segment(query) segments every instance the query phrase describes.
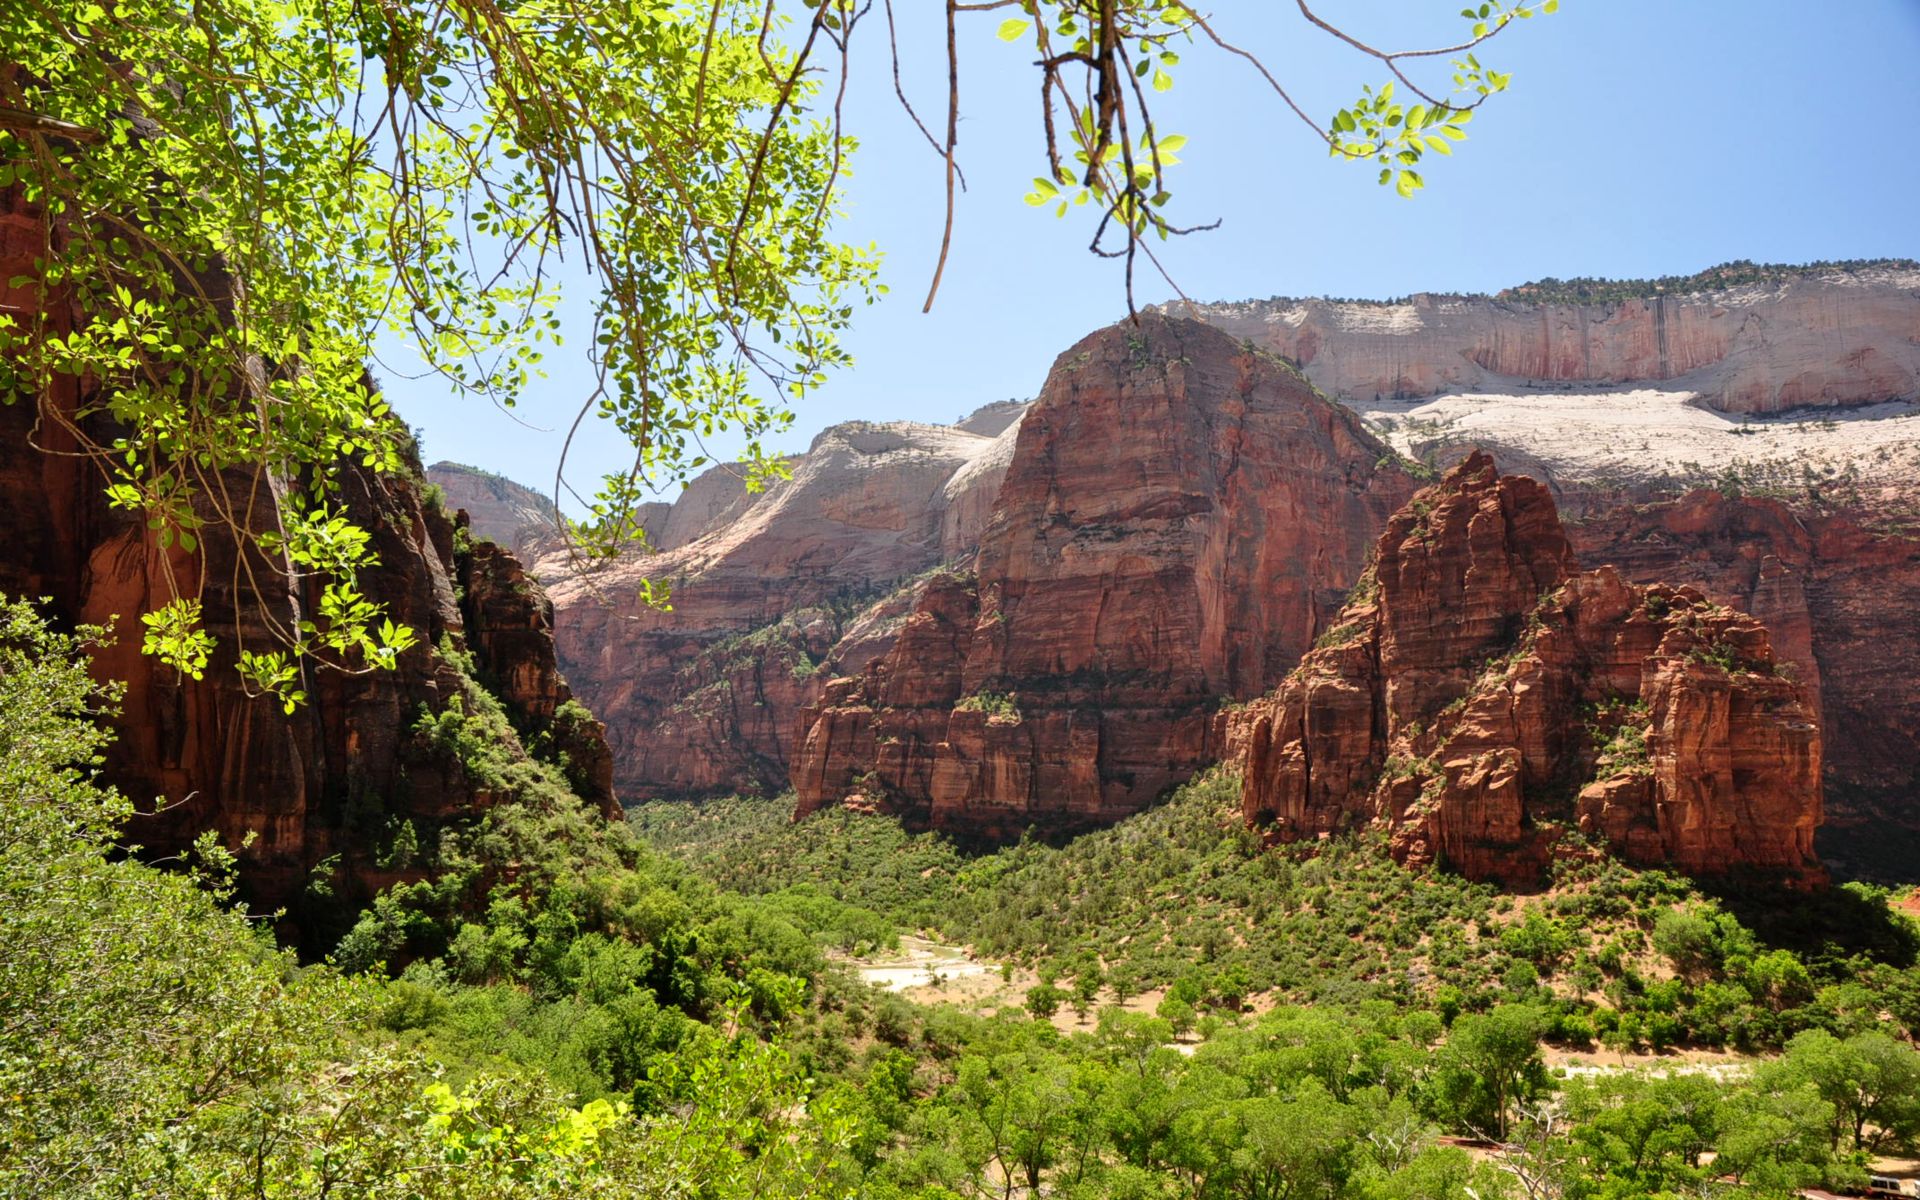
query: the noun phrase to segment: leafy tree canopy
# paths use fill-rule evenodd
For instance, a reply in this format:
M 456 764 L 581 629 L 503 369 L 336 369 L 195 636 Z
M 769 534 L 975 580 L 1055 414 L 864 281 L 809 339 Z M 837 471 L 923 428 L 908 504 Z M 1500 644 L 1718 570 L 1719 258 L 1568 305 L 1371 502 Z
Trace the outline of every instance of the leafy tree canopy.
M 831 229 L 847 152 L 838 109 L 857 27 L 877 17 L 868 2 L 810 0 L 791 17 L 754 0 L 530 0 L 505 6 L 477 0 L 38 0 L 9 12 L 0 45 L 0 183 L 36 245 L 0 325 L 0 399 L 37 403 L 39 442 L 92 460 L 114 505 L 144 515 L 160 550 L 173 599 L 145 617 L 147 650 L 197 678 L 212 652 L 190 561 L 211 528 L 255 546 L 240 561 L 256 573 L 322 581 L 317 613 L 241 650 L 240 668 L 254 687 L 298 704 L 309 664 L 359 671 L 389 665 L 416 640 L 362 593 L 358 577 L 373 563 L 366 533 L 343 516 L 335 483 L 344 464 L 381 473 L 406 465 L 406 434 L 366 371 L 377 337 L 399 336 L 456 386 L 508 406 L 527 399 L 562 332 L 554 265 L 571 254 L 595 280 L 586 350 L 597 379 L 573 420 L 609 419 L 636 447 L 631 470 L 605 480 L 575 543 L 592 558 L 643 539 L 633 512 L 643 494 L 706 463 L 701 438 L 725 429 L 746 435 L 752 482 L 779 471 L 759 446 L 847 355 L 840 340 L 857 304 L 874 298 L 877 251 L 836 241 Z M 1298 5 L 1303 19 L 1392 74 L 1325 122 L 1309 118 L 1269 71 L 1183 0 L 949 0 L 943 7 L 949 67 L 945 138 L 927 136 L 946 161 L 950 236 L 959 94 L 955 23 L 976 14 L 999 20 L 1002 39 L 1031 43 L 1044 88 L 1045 171 L 1028 199 L 1095 214 L 1095 250 L 1133 262 L 1148 236 L 1182 232 L 1161 214 L 1182 138 L 1155 129 L 1149 100 L 1172 85 L 1180 43 L 1199 43 L 1248 62 L 1338 156 L 1379 166 L 1381 182 L 1413 195 L 1424 155 L 1450 154 L 1474 108 L 1508 84 L 1475 50 L 1516 19 L 1555 10 L 1558 0 L 1492 0 L 1467 9 L 1457 46 L 1383 52 Z

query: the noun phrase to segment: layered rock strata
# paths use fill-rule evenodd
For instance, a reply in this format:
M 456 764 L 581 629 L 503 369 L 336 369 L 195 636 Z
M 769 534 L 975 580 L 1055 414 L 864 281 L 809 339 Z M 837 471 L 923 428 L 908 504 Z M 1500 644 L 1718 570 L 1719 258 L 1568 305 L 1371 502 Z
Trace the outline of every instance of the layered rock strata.
M 308 667 L 307 702 L 289 715 L 271 698 L 249 696 L 235 667 L 239 650 L 272 646 L 272 630 L 290 628 L 318 607 L 318 586 L 231 533 L 203 495 L 196 503 L 204 525 L 197 555 L 159 545 L 140 517 L 108 506 L 100 479 L 67 432 L 75 419 L 96 442 L 110 444 L 114 433 L 81 382 L 67 379 L 45 395 L 15 397 L 0 416 L 0 592 L 44 598 L 58 618 L 106 626 L 115 639 L 96 653 L 95 673 L 127 685 L 104 774 L 140 808 L 127 836 L 154 853 L 178 853 L 207 829 L 239 852 L 241 893 L 261 909 L 290 908 L 296 934 L 311 934 L 313 869 L 332 860 L 325 881 L 344 910 L 365 900 L 379 887 L 419 870 L 389 851 L 402 825 L 412 826 L 414 843 L 431 847 L 440 823 L 468 820 L 496 798 L 455 763 L 421 751 L 412 732 L 423 716 L 441 713 L 476 685 L 467 668 L 491 681 L 519 731 L 564 749 L 580 790 L 608 814 L 617 813 L 600 726 L 573 705 L 556 668 L 549 608 L 538 587 L 503 550 L 460 551 L 453 517 L 430 502 L 412 475 L 377 475 L 348 461 L 335 468 L 338 504 L 369 535 L 378 564 L 362 573 L 360 590 L 420 637 L 393 670 L 351 674 Z M 204 626 L 218 641 L 202 679 L 188 678 L 141 652 L 143 615 L 169 599 L 168 580 L 201 602 Z M 0 214 L 0 279 L 32 278 L 46 234 L 14 191 Z M 276 528 L 284 492 L 267 474 L 231 470 L 218 478 L 232 510 L 251 513 L 255 530 Z M 4 297 L 15 305 L 40 302 L 24 287 Z M 527 754 L 510 729 L 508 756 Z
M 1404 304 L 1291 299 L 1200 306 L 1204 319 L 1300 364 L 1319 387 L 1342 398 L 1412 397 L 1530 383 L 1670 381 L 1726 413 L 1770 413 L 1803 406 L 1849 406 L 1920 396 L 1920 271 L 1891 267 L 1867 272 L 1807 274 L 1770 285 L 1591 305 L 1546 304 L 1488 297 L 1416 295 Z
M 1587 515 L 1568 524 L 1568 534 L 1583 560 L 1616 564 L 1625 578 L 1641 582 L 1659 579 L 1693 585 L 1714 600 L 1752 614 L 1767 624 L 1778 659 L 1791 665 L 1805 698 L 1822 716 L 1828 818 L 1820 833 L 1823 857 L 1850 870 L 1900 879 L 1911 874 L 1911 849 L 1920 825 L 1920 641 L 1920 538 L 1899 530 L 1865 526 L 1861 513 L 1808 513 L 1775 500 L 1698 491 L 1675 500 L 1639 505 L 1591 506 Z
M 856 671 L 887 650 L 917 578 L 946 559 L 970 556 L 1006 467 L 1014 435 L 1008 412 L 980 416 L 995 438 L 953 427 L 859 422 L 833 427 L 788 463 L 791 477 L 755 494 L 731 471 L 717 470 L 695 480 L 661 523 L 660 554 L 627 556 L 599 574 L 583 575 L 557 554 L 538 564 L 559 605 L 559 652 L 567 672 L 594 711 L 608 714 L 620 792 L 631 799 L 778 791 L 787 785 L 796 715 L 830 678 L 819 667 Z M 650 607 L 638 594 L 643 579 L 667 586 L 671 608 Z
M 1373 534 L 1414 485 L 1353 415 L 1321 397 L 1290 368 L 1197 322 L 1148 316 L 1095 333 L 1062 355 L 1022 425 L 972 572 L 933 579 L 886 657 L 860 675 L 836 679 L 801 719 L 793 776 L 800 814 L 856 796 L 922 824 L 984 838 L 1072 833 L 1136 812 L 1219 753 L 1219 700 L 1258 695 L 1291 667 L 1359 573 Z
M 1805 691 L 1777 661 L 1765 625 L 1688 587 L 1630 584 L 1611 566 L 1579 573 L 1549 492 L 1530 478 L 1497 475 L 1489 458 L 1476 453 L 1395 515 L 1378 541 L 1374 579 L 1364 582 L 1335 624 L 1274 694 L 1239 714 L 1246 820 L 1285 841 L 1371 822 L 1390 828 L 1395 857 L 1514 885 L 1538 884 L 1562 834 L 1573 828 L 1605 841 L 1628 860 L 1707 875 L 1749 870 L 1803 884 L 1824 878 L 1812 845 L 1822 814 L 1820 731 Z

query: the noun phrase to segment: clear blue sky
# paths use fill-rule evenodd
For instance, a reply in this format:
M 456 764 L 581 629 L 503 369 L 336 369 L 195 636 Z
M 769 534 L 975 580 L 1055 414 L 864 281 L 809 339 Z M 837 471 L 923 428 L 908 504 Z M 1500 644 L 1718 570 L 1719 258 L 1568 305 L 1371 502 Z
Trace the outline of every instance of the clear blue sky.
M 1514 76 L 1511 92 L 1480 113 L 1453 159 L 1430 158 L 1426 192 L 1402 201 L 1361 166 L 1337 163 L 1248 68 L 1202 45 L 1185 49 L 1175 89 L 1161 100 L 1160 127 L 1191 138 L 1173 177 L 1179 219 L 1223 222 L 1219 231 L 1169 244 L 1164 258 L 1185 292 L 1199 300 L 1293 295 L 1390 296 L 1422 290 L 1486 291 L 1546 275 L 1642 276 L 1689 272 L 1733 258 L 1773 261 L 1920 255 L 1920 154 L 1911 150 L 1917 107 L 1910 79 L 1920 61 L 1920 0 L 1563 0 L 1560 14 L 1516 26 L 1487 47 L 1481 58 Z M 849 93 L 848 127 L 861 138 L 843 237 L 882 246 L 891 297 L 861 313 L 849 343 L 858 361 L 805 407 L 779 450 L 801 450 L 821 428 L 848 419 L 949 421 L 987 401 L 1034 395 L 1054 357 L 1085 333 L 1125 314 L 1119 267 L 1086 254 L 1085 209 L 1062 221 L 1022 204 L 1029 179 L 1042 172 L 1036 79 L 1025 54 L 994 39 L 995 13 L 963 26 L 961 154 L 971 188 L 960 207 L 952 257 L 933 314 L 919 312 L 939 237 L 942 167 L 894 102 L 877 10 Z M 586 374 L 561 354 L 549 356 L 551 401 L 521 408 L 522 425 L 488 405 L 384 373 L 398 411 L 424 431 L 427 457 L 472 463 L 544 489 L 550 485 L 561 434 L 540 429 L 571 419 Z M 1283 0 L 1216 0 L 1215 26 L 1264 58 L 1314 116 L 1329 115 L 1383 73 L 1311 28 Z M 1395 46 L 1435 44 L 1458 33 L 1460 0 L 1324 0 L 1319 10 Z M 904 0 L 900 13 L 909 92 L 931 122 L 945 103 L 940 24 L 933 4 Z M 581 485 L 630 458 L 609 429 L 590 436 L 568 472 Z M 1142 303 L 1168 298 L 1166 286 L 1148 272 L 1139 278 Z

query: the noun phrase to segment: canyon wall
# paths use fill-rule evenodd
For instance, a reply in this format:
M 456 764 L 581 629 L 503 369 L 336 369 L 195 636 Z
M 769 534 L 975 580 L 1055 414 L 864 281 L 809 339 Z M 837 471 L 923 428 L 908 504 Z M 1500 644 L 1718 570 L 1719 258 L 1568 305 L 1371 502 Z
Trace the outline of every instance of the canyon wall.
M 1920 271 L 1893 267 L 1865 272 L 1813 274 L 1722 291 L 1586 305 L 1540 304 L 1518 299 L 1417 295 L 1403 304 L 1289 299 L 1197 306 L 1194 315 L 1299 364 L 1319 387 L 1340 398 L 1407 397 L 1553 383 L 1616 384 L 1632 381 L 1670 381 L 1725 413 L 1771 413 L 1803 406 L 1846 406 L 1920 397 Z
M 314 610 L 319 596 L 311 586 L 288 587 L 275 564 L 209 525 L 198 557 L 157 547 L 141 519 L 107 508 L 98 479 L 70 459 L 40 453 L 26 443 L 35 408 L 27 402 L 0 410 L 0 512 L 6 513 L 0 591 L 48 599 L 64 619 L 107 626 L 115 639 L 96 653 L 96 672 L 128 685 L 105 773 L 139 808 L 128 837 L 154 852 L 178 852 L 208 828 L 241 853 L 243 895 L 261 909 L 289 908 L 297 935 L 314 928 L 307 889 L 316 865 L 339 856 L 326 881 L 342 904 L 364 903 L 377 888 L 411 874 L 386 851 L 403 822 L 415 826 L 412 842 L 430 846 L 439 823 L 466 820 L 496 800 L 454 763 L 423 750 L 413 732 L 418 722 L 485 686 L 502 701 L 520 735 L 543 734 L 566 757 L 575 790 L 606 813 L 616 814 L 607 749 L 598 723 L 566 705 L 571 695 L 557 668 L 547 599 L 508 552 L 484 542 L 458 550 L 454 517 L 424 503 L 421 487 L 405 476 L 375 476 L 344 464 L 339 473 L 346 513 L 372 534 L 380 565 L 362 575 L 362 591 L 421 637 L 392 670 L 353 674 L 309 669 L 306 703 L 288 715 L 273 698 L 249 696 L 235 667 L 239 648 L 267 645 L 269 623 L 291 624 Z M 142 654 L 140 615 L 165 603 L 167 573 L 201 598 L 206 628 L 220 641 L 201 680 L 192 680 Z M 279 497 L 266 483 L 234 476 L 228 486 L 269 516 Z M 261 585 L 257 591 L 235 579 L 243 554 Z M 507 754 L 527 754 L 510 730 Z
M 44 396 L 11 395 L 0 409 L 0 592 L 44 599 L 58 619 L 104 625 L 115 639 L 96 653 L 95 673 L 127 686 L 104 774 L 138 807 L 127 836 L 153 853 L 178 853 L 209 828 L 239 853 L 241 893 L 259 910 L 289 909 L 288 932 L 325 951 L 329 921 L 367 901 L 380 886 L 422 873 L 396 846 L 434 846 L 439 825 L 469 820 L 500 797 L 415 736 L 421 720 L 472 700 L 485 681 L 517 728 L 503 731 L 502 754 L 524 759 L 523 734 L 565 756 L 575 788 L 605 814 L 617 814 L 601 727 L 576 707 L 556 668 L 549 607 L 538 586 L 506 552 L 487 545 L 467 549 L 453 516 L 434 504 L 411 474 L 377 475 L 349 461 L 337 466 L 338 502 L 371 539 L 379 564 L 363 574 L 360 589 L 421 638 L 391 670 L 357 674 L 307 669 L 307 702 L 288 715 L 273 698 L 249 696 L 235 667 L 240 649 L 270 646 L 271 626 L 290 627 L 318 607 L 317 586 L 227 531 L 203 494 L 195 505 L 204 521 L 198 555 L 160 547 L 140 516 L 108 506 L 97 470 L 80 456 L 65 423 L 96 404 L 80 382 L 68 378 Z M 219 640 L 202 679 L 191 679 L 141 653 L 141 616 L 166 602 L 168 576 L 201 601 L 205 628 Z M 0 215 L 0 281 L 31 277 L 45 232 L 13 191 Z M 284 492 L 263 472 L 228 470 L 218 478 L 235 510 L 250 512 L 256 530 L 275 528 Z M 111 442 L 112 430 L 98 412 L 76 419 L 95 441 Z M 7 305 L 39 304 L 33 291 L 8 286 Z
M 1391 829 L 1394 857 L 1513 885 L 1539 885 L 1565 831 L 1578 828 L 1637 864 L 1667 864 L 1696 876 L 1745 871 L 1808 885 L 1824 879 L 1812 842 L 1822 817 L 1821 740 L 1814 708 L 1802 687 L 1779 668 L 1765 626 L 1691 588 L 1629 585 L 1611 565 L 1580 574 L 1547 489 L 1527 477 L 1499 476 L 1487 456 L 1476 453 L 1394 516 L 1378 541 L 1374 577 L 1363 582 L 1334 625 L 1276 692 L 1238 715 L 1246 820 L 1285 841 L 1372 822 Z
M 1641 582 L 1664 580 L 1696 586 L 1711 598 L 1759 617 L 1771 631 L 1776 654 L 1792 671 L 1808 701 L 1820 713 L 1826 748 L 1827 821 L 1820 831 L 1821 854 L 1839 870 L 1893 879 L 1913 878 L 1912 850 L 1920 843 L 1920 620 L 1920 536 L 1870 521 L 1873 511 L 1819 512 L 1765 498 L 1700 491 L 1666 502 L 1593 506 L 1567 527 L 1582 560 L 1617 564 L 1624 577 Z
M 537 565 L 559 604 L 558 643 L 563 666 L 593 711 L 608 714 L 618 785 L 628 799 L 780 790 L 786 786 L 796 713 L 816 697 L 829 676 L 819 669 L 858 669 L 887 650 L 921 575 L 945 560 L 970 555 L 1008 462 L 1014 412 L 997 405 L 975 416 L 996 436 L 910 422 L 848 424 L 830 428 L 788 464 L 792 477 L 751 493 L 731 468 L 715 468 L 696 479 L 661 521 L 658 554 L 626 556 L 598 573 L 582 573 L 556 553 Z M 650 606 L 638 595 L 642 579 L 670 588 L 670 610 Z
M 1351 413 L 1319 396 L 1289 368 L 1197 322 L 1149 316 L 1095 333 L 1062 355 L 1023 421 L 972 571 L 931 580 L 887 656 L 857 677 L 837 679 L 805 714 L 793 774 L 801 814 L 851 797 L 898 812 L 910 822 L 974 836 L 1007 839 L 1030 827 L 1055 835 L 1096 827 L 1138 810 L 1219 754 L 1217 709 L 1222 698 L 1256 696 L 1295 662 L 1361 569 L 1373 534 L 1413 483 Z
M 1363 548 L 1380 532 L 1390 503 L 1350 505 L 1311 483 L 1326 455 L 1245 406 L 1244 344 L 1234 340 L 1233 305 L 1207 309 L 1228 340 L 1186 333 L 1173 353 L 1157 346 L 1186 323 L 1151 317 L 1145 331 L 1115 327 L 1063 356 L 1041 404 L 992 404 L 953 427 L 852 426 L 823 435 L 786 484 L 750 494 L 730 467 L 706 472 L 658 522 L 664 552 L 582 580 L 551 557 L 538 569 L 559 588 L 562 660 L 612 726 L 628 798 L 778 790 L 791 777 L 801 812 L 843 801 L 894 808 L 919 823 L 990 837 L 1016 835 L 1029 824 L 1061 833 L 1110 819 L 1223 749 L 1224 724 L 1196 714 L 1264 691 L 1330 623 L 1357 561 L 1307 542 L 1275 551 L 1275 529 L 1313 525 Z M 1485 439 L 1502 465 L 1550 481 L 1580 560 L 1617 566 L 1624 583 L 1685 585 L 1758 619 L 1825 733 L 1826 813 L 1821 849 L 1846 870 L 1900 876 L 1920 830 L 1920 622 L 1920 540 L 1912 535 L 1915 405 L 1874 405 L 1827 420 L 1736 421 L 1696 406 L 1700 370 L 1645 391 L 1637 379 L 1546 388 L 1551 364 L 1528 387 L 1434 341 L 1447 305 L 1494 323 L 1526 304 L 1481 300 L 1340 306 L 1346 320 L 1403 314 L 1302 356 L 1324 382 L 1371 355 L 1437 387 L 1464 361 L 1487 394 L 1355 407 L 1405 451 L 1451 463 Z M 1786 372 L 1813 341 L 1905 354 L 1907 293 L 1883 272 L 1663 301 L 1681 327 L 1761 333 L 1727 342 L 1727 360 Z M 632 597 L 643 576 L 673 583 L 673 612 L 649 611 Z M 1390 467 L 1391 454 L 1355 430 L 1354 470 Z M 1622 350 L 1598 376 L 1661 370 Z M 1619 304 L 1607 320 L 1655 320 L 1658 306 Z M 1760 472 L 1749 459 L 1765 451 L 1786 465 Z M 1455 425 L 1451 408 L 1470 399 L 1475 417 Z M 1692 476 L 1720 491 L 1674 489 Z M 1620 461 L 1646 467 L 1623 484 Z
M 522 562 L 530 563 L 564 548 L 563 538 L 550 496 L 493 473 L 445 460 L 426 468 L 426 482 L 438 489 L 446 510 L 467 512 L 473 536 L 502 545 Z M 664 501 L 641 505 L 635 516 L 650 545 L 658 547 L 671 506 Z

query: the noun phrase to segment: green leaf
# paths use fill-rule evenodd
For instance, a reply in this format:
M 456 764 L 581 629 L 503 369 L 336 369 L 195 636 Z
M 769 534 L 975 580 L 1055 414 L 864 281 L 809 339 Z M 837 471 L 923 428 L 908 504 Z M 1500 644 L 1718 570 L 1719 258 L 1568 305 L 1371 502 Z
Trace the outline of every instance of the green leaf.
M 1019 39 L 1025 35 L 1031 25 L 1030 21 L 1020 18 L 1008 18 L 998 27 L 997 35 L 1000 40 L 1007 42 L 1011 42 Z
M 1160 93 L 1170 90 L 1173 85 L 1173 78 L 1163 70 L 1155 69 L 1152 79 L 1153 90 Z

